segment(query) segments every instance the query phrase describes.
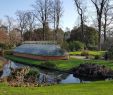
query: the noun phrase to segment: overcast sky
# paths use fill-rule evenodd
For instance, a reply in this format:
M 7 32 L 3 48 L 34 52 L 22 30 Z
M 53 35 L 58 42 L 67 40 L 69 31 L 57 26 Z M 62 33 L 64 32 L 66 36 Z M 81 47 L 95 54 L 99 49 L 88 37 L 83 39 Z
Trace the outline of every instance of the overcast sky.
M 8 15 L 15 18 L 15 12 L 18 10 L 28 10 L 32 9 L 31 5 L 36 1 L 34 0 L 0 0 L 0 19 L 5 19 L 5 17 L 3 16 Z M 64 11 L 61 23 L 61 26 L 64 30 L 67 26 L 68 27 L 71 29 L 79 22 L 76 22 L 76 21 L 78 17 L 76 12 L 76 8 L 75 8 L 73 0 L 62 0 L 63 2 L 63 9 Z

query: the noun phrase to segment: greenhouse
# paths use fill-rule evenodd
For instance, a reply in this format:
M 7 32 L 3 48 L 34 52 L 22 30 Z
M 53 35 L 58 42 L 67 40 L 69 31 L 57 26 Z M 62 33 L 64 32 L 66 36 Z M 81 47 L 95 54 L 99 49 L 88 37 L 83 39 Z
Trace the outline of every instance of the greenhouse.
M 47 41 L 31 41 L 27 42 L 24 42 L 24 43 L 13 50 L 13 55 L 23 57 L 34 59 L 41 60 L 53 60 L 64 59 L 68 59 L 68 55 L 63 49 L 62 50 L 60 46 L 55 43 L 57 42 Z

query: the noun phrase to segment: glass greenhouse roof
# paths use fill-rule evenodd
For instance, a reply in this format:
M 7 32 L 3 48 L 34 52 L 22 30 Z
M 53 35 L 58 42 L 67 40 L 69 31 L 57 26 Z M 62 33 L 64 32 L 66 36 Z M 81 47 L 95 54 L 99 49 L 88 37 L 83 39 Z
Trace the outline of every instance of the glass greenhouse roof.
M 20 53 L 31 54 L 35 55 L 48 56 L 63 56 L 64 55 L 64 51 L 61 49 L 59 45 L 53 44 L 45 44 L 37 43 L 39 44 L 35 43 L 33 43 L 27 44 L 29 43 L 25 43 L 23 44 L 20 46 L 19 46 L 12 51 L 15 52 Z

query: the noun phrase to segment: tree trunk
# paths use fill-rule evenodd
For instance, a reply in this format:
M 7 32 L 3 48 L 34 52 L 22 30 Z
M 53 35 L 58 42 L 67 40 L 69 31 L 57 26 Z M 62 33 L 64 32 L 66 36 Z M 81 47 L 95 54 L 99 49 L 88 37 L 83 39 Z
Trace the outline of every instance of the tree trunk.
M 99 30 L 98 28 L 99 35 L 98 42 L 98 50 L 101 50 L 101 16 L 98 20 L 98 26 Z
M 104 30 L 104 44 L 105 44 L 107 39 L 106 36 L 106 32 L 107 20 L 107 15 L 105 15 L 105 19 Z

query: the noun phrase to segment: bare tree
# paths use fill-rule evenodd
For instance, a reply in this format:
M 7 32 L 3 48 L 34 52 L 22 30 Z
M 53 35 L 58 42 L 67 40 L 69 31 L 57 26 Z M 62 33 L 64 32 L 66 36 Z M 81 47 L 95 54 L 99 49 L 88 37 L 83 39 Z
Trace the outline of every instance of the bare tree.
M 98 49 L 101 50 L 101 37 L 102 23 L 102 18 L 104 7 L 106 3 L 108 0 L 91 0 L 91 1 L 94 5 L 96 9 L 97 16 L 98 26 L 99 37 L 98 42 Z
M 19 27 L 21 33 L 21 37 L 23 41 L 23 33 L 26 28 L 27 24 L 27 18 L 26 20 L 27 16 L 26 18 L 26 12 L 24 11 L 17 11 L 16 14 L 17 14 L 17 18 Z
M 82 2 L 84 1 L 78 0 L 74 0 L 77 10 L 79 17 L 80 15 L 81 27 L 81 32 L 82 30 L 81 35 L 81 40 L 83 43 L 85 39 L 84 34 L 84 26 L 85 16 L 84 16 L 86 8 L 85 9 L 85 5 L 84 8 Z
M 57 40 L 57 32 L 59 28 L 60 21 L 63 14 L 63 11 L 62 4 L 61 0 L 53 0 L 53 9 L 52 7 L 53 11 L 53 17 L 52 15 L 53 20 L 55 33 L 54 36 L 55 40 Z
M 110 2 L 110 0 L 108 0 L 105 5 L 104 7 L 103 14 L 103 19 L 102 23 L 104 36 L 104 43 L 106 43 L 107 39 L 107 32 L 111 30 L 109 30 L 110 28 L 108 27 L 110 27 L 113 21 L 113 17 L 112 13 L 113 15 L 112 9 L 113 11 L 113 8 Z
M 11 33 L 9 32 L 13 29 L 14 23 L 13 25 L 14 20 L 11 16 L 10 18 L 7 14 L 7 16 L 4 17 L 6 17 L 6 21 L 8 29 L 8 33 Z
M 49 16 L 51 16 L 52 8 L 51 9 L 52 4 L 52 0 L 36 0 L 35 4 L 33 6 L 34 10 L 34 14 L 38 21 L 42 24 L 43 30 L 43 40 L 46 40 L 46 31 L 47 33 L 46 27 L 48 27 L 48 23 L 51 21 L 51 17 Z
M 26 19 L 27 23 L 27 30 L 32 32 L 35 27 L 36 23 L 35 22 L 35 17 L 33 13 L 34 12 L 28 11 L 25 13 L 26 17 L 27 21 Z

